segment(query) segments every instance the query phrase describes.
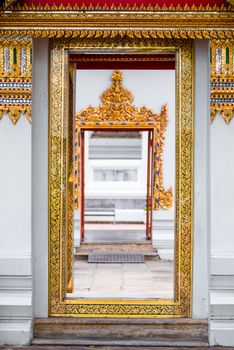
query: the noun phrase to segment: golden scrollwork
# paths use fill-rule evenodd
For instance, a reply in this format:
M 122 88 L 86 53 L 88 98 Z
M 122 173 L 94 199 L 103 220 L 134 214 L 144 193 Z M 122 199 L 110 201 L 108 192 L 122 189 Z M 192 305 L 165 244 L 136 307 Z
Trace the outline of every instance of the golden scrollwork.
M 211 60 L 210 64 L 211 66 L 211 123 L 216 117 L 219 113 L 228 125 L 232 119 L 234 115 L 234 40 L 212 40 L 210 45 L 211 55 L 210 54 Z
M 189 7 L 188 5 L 175 7 L 171 6 L 167 7 L 153 6 L 142 7 L 132 6 L 98 6 L 92 7 L 80 6 L 58 6 L 54 5 L 23 7 L 17 5 L 12 7 L 12 11 L 0 11 L 0 36 L 3 38 L 27 37 L 70 38 L 116 38 L 143 39 L 147 38 L 152 39 L 215 39 L 234 38 L 233 24 L 234 20 L 234 11 L 231 5 L 225 6 L 209 5 L 205 7 L 201 6 L 195 6 Z
M 16 124 L 21 115 L 25 115 L 28 120 L 31 121 L 31 100 L 32 96 L 31 63 L 31 40 L 0 40 L 0 92 L 1 96 L 0 105 L 0 120 L 4 115 L 8 115 L 13 124 Z
M 155 142 L 154 143 L 154 181 L 153 210 L 159 210 L 160 208 L 169 209 L 172 205 L 173 198 L 171 187 L 167 192 L 163 186 L 163 149 L 165 133 L 168 119 L 166 105 L 162 105 L 161 113 L 157 114 L 144 106 L 142 107 L 137 107 L 133 105 L 134 98 L 131 92 L 124 88 L 122 83 L 123 77 L 121 71 L 114 71 L 112 75 L 112 83 L 111 87 L 104 91 L 100 98 L 102 103 L 99 107 L 94 107 L 90 106 L 75 115 L 75 127 L 77 131 L 81 128 L 90 128 L 94 129 L 99 128 L 144 128 L 153 129 Z M 79 196 L 74 197 L 75 206 L 79 207 Z M 76 181 L 77 195 L 81 193 L 79 189 L 80 184 Z M 75 173 L 79 174 L 78 162 L 76 161 Z M 79 146 L 79 140 L 76 138 L 76 145 Z M 78 157 L 79 150 L 75 152 Z
M 174 49 L 176 56 L 176 65 L 177 69 L 176 80 L 176 203 L 175 263 L 175 296 L 173 300 L 92 300 L 70 299 L 65 297 L 66 289 L 63 273 L 66 262 L 66 247 L 64 243 L 66 232 L 64 223 L 66 219 L 67 166 L 66 161 L 67 143 L 63 141 L 67 139 L 66 128 L 69 113 L 67 103 L 65 103 L 65 91 L 69 91 L 63 78 L 69 73 L 64 62 L 69 46 L 76 47 L 76 51 L 89 52 L 86 47 L 87 40 L 77 43 L 67 40 L 53 40 L 50 47 L 50 103 L 49 162 L 50 166 L 49 173 L 49 194 L 50 202 L 49 225 L 50 229 L 49 238 L 49 316 L 99 317 L 191 317 L 192 293 L 192 243 L 193 193 L 192 189 L 193 177 L 193 129 L 192 48 L 192 42 L 188 40 L 155 40 L 149 41 L 141 40 L 137 43 L 134 39 L 124 40 L 118 40 L 118 44 L 102 38 L 98 41 L 90 41 L 89 45 L 93 48 L 92 52 L 102 54 L 108 47 L 112 47 L 112 52 L 118 51 L 124 53 L 131 47 L 132 52 L 141 52 L 142 55 L 160 50 L 160 52 Z

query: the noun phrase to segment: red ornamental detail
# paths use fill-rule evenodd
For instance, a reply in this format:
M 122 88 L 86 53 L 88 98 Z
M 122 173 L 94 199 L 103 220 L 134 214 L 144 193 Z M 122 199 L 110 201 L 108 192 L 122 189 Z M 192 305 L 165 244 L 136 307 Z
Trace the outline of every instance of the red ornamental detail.
M 49 9 L 54 9 L 55 7 L 66 8 L 72 8 L 76 9 L 83 8 L 88 8 L 93 9 L 96 7 L 105 9 L 118 8 L 116 7 L 127 8 L 138 8 L 151 6 L 159 9 L 166 10 L 182 9 L 187 10 L 203 10 L 207 8 L 215 8 L 217 9 L 230 6 L 230 4 L 225 0 L 164 0 L 20 0 L 15 3 L 22 8 L 26 6 L 30 8 L 41 7 L 45 7 Z

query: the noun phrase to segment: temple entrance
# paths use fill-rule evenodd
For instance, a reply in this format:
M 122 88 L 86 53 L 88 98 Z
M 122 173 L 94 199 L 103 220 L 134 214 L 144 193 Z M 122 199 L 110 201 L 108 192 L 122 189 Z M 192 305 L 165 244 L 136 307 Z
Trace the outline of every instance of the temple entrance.
M 81 172 L 81 242 L 88 243 L 136 243 L 151 239 L 152 231 L 152 201 L 153 195 L 152 190 L 153 168 L 153 133 L 151 129 L 146 131 L 126 129 L 112 130 L 82 130 L 81 135 L 81 162 L 80 166 Z
M 186 301 L 190 295 L 188 291 L 191 285 L 188 280 L 191 272 L 187 263 L 189 259 L 190 226 L 190 182 L 187 187 L 190 174 L 190 110 L 184 108 L 185 92 L 189 94 L 190 75 L 185 79 L 190 70 L 180 70 L 182 59 L 189 68 L 191 64 L 190 46 L 176 49 L 172 47 L 150 50 L 145 53 L 123 49 L 123 53 L 107 50 L 102 56 L 70 47 L 52 51 L 52 91 L 53 101 L 59 101 L 58 108 L 64 112 L 57 117 L 55 104 L 51 103 L 51 145 L 53 158 L 50 162 L 51 168 L 51 215 L 50 263 L 51 267 L 51 302 L 50 307 L 51 315 L 63 314 L 82 317 L 89 314 L 93 317 L 135 317 L 139 315 L 157 317 L 189 314 Z M 145 140 L 143 147 L 145 165 L 139 163 L 139 146 Z M 64 75 L 53 77 L 57 67 L 63 67 Z M 140 167 L 144 176 L 140 179 Z M 184 159 L 183 154 L 189 155 Z

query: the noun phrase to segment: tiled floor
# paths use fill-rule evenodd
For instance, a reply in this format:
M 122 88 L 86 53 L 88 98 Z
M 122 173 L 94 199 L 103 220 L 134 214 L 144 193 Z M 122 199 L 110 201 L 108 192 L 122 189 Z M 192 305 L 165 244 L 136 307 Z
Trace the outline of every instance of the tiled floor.
M 74 291 L 72 294 L 68 294 L 68 297 L 75 297 L 89 299 L 109 298 L 126 299 L 169 299 L 173 298 L 173 262 L 165 260 L 153 261 L 146 261 L 142 264 L 132 264 L 128 263 L 116 264 L 89 263 L 84 260 L 76 260 L 74 268 Z
M 134 264 L 132 263 L 104 263 L 88 263 L 87 256 L 80 260 L 75 259 L 74 264 L 74 291 L 67 296 L 82 299 L 165 299 L 169 299 L 173 298 L 173 272 L 174 262 L 165 260 L 147 260 L 143 263 Z M 85 224 L 85 237 L 84 244 L 81 248 L 85 246 L 86 251 L 90 246 L 92 250 L 98 247 L 94 245 L 99 244 L 99 250 L 101 253 L 106 252 L 123 251 L 130 253 L 139 250 L 140 253 L 151 250 L 155 252 L 150 242 L 146 240 L 145 224 L 115 224 L 93 223 L 91 224 Z

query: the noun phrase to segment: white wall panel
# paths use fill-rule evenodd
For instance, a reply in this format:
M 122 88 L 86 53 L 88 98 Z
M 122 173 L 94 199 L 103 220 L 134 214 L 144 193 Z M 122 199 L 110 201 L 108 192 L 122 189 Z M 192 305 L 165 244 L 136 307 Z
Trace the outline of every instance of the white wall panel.
M 31 266 L 31 125 L 25 117 L 21 117 L 15 126 L 6 115 L 0 122 L 0 159 L 1 163 L 0 180 L 0 290 L 0 344 L 24 344 L 29 343 L 31 334 L 31 319 L 32 289 Z
M 211 138 L 210 142 L 211 154 L 211 196 L 210 200 L 211 208 L 211 293 L 210 338 L 211 344 L 229 346 L 234 346 L 234 222 L 233 218 L 234 212 L 234 157 L 233 153 L 234 147 L 234 125 L 233 120 L 228 126 L 224 121 L 219 114 L 211 125 Z

